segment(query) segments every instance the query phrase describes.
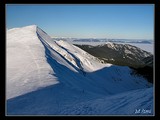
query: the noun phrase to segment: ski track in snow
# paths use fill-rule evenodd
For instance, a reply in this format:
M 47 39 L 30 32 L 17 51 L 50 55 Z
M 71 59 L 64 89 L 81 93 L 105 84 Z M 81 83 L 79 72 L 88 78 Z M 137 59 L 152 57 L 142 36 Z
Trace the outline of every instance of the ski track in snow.
M 16 51 L 11 52 L 13 46 L 22 45 L 21 51 L 26 51 L 22 54 L 25 54 L 26 58 L 17 58 L 13 61 L 8 60 L 7 63 L 11 66 L 7 66 L 7 72 L 11 73 L 7 75 L 7 114 L 10 115 L 117 115 L 122 114 L 129 115 L 127 114 L 135 115 L 135 109 L 150 109 L 151 113 L 146 114 L 151 115 L 154 113 L 153 108 L 153 91 L 152 84 L 148 83 L 144 78 L 138 76 L 134 76 L 130 75 L 131 72 L 129 68 L 127 67 L 116 66 L 111 64 L 103 64 L 99 62 L 96 58 L 77 47 L 71 44 L 64 41 L 59 41 L 55 42 L 41 29 L 34 25 L 17 29 L 12 29 L 7 31 L 7 44 L 8 46 L 7 51 L 7 56 L 10 57 L 14 53 L 16 58 Z M 16 39 L 17 34 L 23 41 L 25 39 L 29 41 L 24 43 L 17 39 Z M 16 68 L 15 65 L 23 65 L 23 68 Z M 17 71 L 12 77 L 11 71 Z M 33 37 L 33 35 L 36 36 L 34 39 L 28 39 Z M 21 61 L 23 63 L 18 63 L 17 60 L 21 60 Z M 19 36 L 19 32 L 25 33 Z M 12 87 L 12 85 L 16 85 L 18 87 Z M 10 41 L 14 38 L 15 42 Z M 31 60 L 23 62 L 22 60 Z M 145 114 L 142 113 L 137 115 Z M 149 86 L 150 88 L 146 87 Z

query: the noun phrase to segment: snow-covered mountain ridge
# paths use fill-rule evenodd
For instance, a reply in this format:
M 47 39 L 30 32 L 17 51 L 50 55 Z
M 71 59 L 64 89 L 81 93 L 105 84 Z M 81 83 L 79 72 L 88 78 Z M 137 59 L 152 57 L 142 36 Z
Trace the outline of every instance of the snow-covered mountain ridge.
M 89 100 L 95 100 L 109 95 L 113 95 L 132 90 L 143 89 L 148 89 L 148 87 L 152 87 L 152 84 L 147 82 L 144 78 L 137 76 L 131 75 L 131 69 L 127 67 L 118 66 L 110 64 L 104 64 L 100 63 L 99 59 L 93 56 L 79 48 L 65 41 L 55 41 L 36 25 L 11 29 L 7 31 L 7 81 L 6 79 L 7 89 L 6 93 L 7 97 L 7 110 L 8 114 L 54 114 L 64 114 L 60 112 L 65 111 L 65 106 L 70 106 L 81 102 L 83 103 Z M 43 96 L 47 96 L 45 98 L 41 99 Z M 43 112 L 47 109 L 50 109 L 45 112 Z M 107 111 L 103 114 L 108 114 Z M 42 101 L 42 104 L 38 103 Z M 57 111 L 58 108 L 61 111 Z M 14 107 L 16 109 L 11 109 Z

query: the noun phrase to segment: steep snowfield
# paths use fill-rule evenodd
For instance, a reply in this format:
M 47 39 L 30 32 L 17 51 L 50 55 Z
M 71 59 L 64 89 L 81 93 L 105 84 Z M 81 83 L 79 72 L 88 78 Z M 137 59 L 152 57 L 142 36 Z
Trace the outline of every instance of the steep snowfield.
M 118 113 L 124 114 L 122 113 L 132 114 L 136 103 L 140 104 L 144 102 L 144 99 L 139 99 L 141 96 L 143 90 L 145 94 L 149 93 L 144 91 L 149 91 L 150 94 L 147 95 L 147 99 L 149 98 L 152 100 L 146 102 L 146 105 L 152 106 L 153 96 L 152 94 L 153 90 L 147 87 L 152 87 L 152 84 L 147 82 L 145 79 L 139 76 L 131 76 L 131 70 L 127 67 L 116 66 L 111 64 L 103 64 L 95 57 L 91 55 L 77 47 L 71 44 L 61 40 L 56 42 L 51 39 L 45 32 L 35 25 L 27 26 L 27 27 L 11 29 L 7 31 L 7 78 L 6 83 L 7 87 L 6 91 L 7 101 L 7 114 L 23 114 L 27 115 L 32 114 L 50 114 L 54 115 L 63 114 L 77 114 L 77 112 L 80 114 L 91 114 L 92 110 L 84 112 L 85 108 L 85 105 L 93 106 L 93 108 L 97 105 L 98 108 L 92 114 L 116 114 L 117 109 L 112 99 L 112 95 L 114 100 L 120 94 L 120 98 L 129 101 L 121 107 L 131 108 L 131 112 L 123 111 L 123 110 Z M 129 95 L 128 91 L 132 90 L 131 93 L 138 89 L 138 92 L 130 97 L 125 95 Z M 130 105 L 130 101 L 135 100 L 140 100 L 134 104 Z M 105 111 L 101 110 L 103 105 L 107 107 Z M 113 111 L 106 111 L 113 105 Z M 106 100 L 106 103 L 104 104 L 103 100 Z M 93 104 L 90 103 L 91 100 Z M 118 98 L 116 101 L 118 102 Z M 97 110 L 100 109 L 101 111 Z
M 54 84 L 57 84 L 58 82 L 55 76 L 51 75 L 53 72 L 52 68 L 50 66 L 47 62 L 45 56 L 45 49 L 41 42 L 38 38 L 36 32 L 36 27 L 35 25 L 33 26 L 29 26 L 22 28 L 11 29 L 7 31 L 7 82 L 7 99 L 21 95 L 37 89 L 41 87 L 43 87 Z

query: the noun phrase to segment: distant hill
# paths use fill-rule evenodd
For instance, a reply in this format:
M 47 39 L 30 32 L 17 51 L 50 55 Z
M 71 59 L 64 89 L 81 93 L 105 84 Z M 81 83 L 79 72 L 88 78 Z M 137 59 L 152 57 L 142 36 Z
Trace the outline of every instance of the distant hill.
M 117 65 L 125 66 L 129 66 L 130 68 L 134 69 L 134 73 L 143 75 L 145 77 L 151 82 L 153 82 L 153 55 L 150 53 L 139 48 L 138 47 L 127 44 L 120 44 L 108 42 L 108 43 L 101 45 L 94 46 L 88 45 L 75 45 L 77 46 L 94 56 L 100 59 L 102 63 L 109 63 Z M 145 71 L 145 72 L 142 71 L 146 70 Z
M 107 43 L 103 45 L 92 46 L 90 45 L 75 45 L 86 51 L 92 55 L 93 55 L 99 58 L 102 62 L 109 63 L 117 65 L 128 66 L 135 68 L 138 68 L 146 66 L 153 67 L 153 56 L 152 54 L 137 47 L 127 44 L 120 44 L 108 42 L 109 43 Z
M 72 38 L 72 42 L 74 43 L 74 42 L 78 43 L 76 42 L 107 42 L 122 43 L 135 43 L 142 44 L 140 43 L 145 44 L 152 44 L 153 42 L 153 40 L 149 40 L 137 39 L 112 39 L 100 38 L 94 39 L 96 38 L 89 38 L 81 39 L 83 38 L 80 39 L 76 38 Z M 71 41 L 71 38 L 70 39 Z

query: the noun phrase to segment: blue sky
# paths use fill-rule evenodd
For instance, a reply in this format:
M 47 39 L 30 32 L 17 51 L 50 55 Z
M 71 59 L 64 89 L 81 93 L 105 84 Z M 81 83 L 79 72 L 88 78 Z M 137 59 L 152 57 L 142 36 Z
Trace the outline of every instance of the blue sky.
M 22 27 L 24 26 L 36 24 L 51 36 L 54 37 L 64 37 L 87 38 L 117 38 L 124 39 L 122 38 L 129 39 L 153 39 L 154 35 L 154 4 L 124 4 L 126 5 L 120 4 L 87 4 L 48 4 L 38 4 L 40 5 L 32 4 L 18 4 L 20 5 L 12 4 L 6 4 L 6 25 L 7 29 L 18 27 Z

